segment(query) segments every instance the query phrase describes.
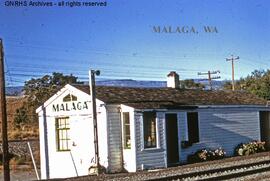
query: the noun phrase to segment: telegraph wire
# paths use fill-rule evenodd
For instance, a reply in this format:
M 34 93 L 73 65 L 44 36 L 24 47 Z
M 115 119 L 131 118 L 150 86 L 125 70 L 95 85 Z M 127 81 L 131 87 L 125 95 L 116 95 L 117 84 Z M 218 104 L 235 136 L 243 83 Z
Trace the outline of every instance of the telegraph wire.
M 186 77 L 190 76 L 194 77 L 196 72 L 203 70 L 187 69 L 179 68 L 172 66 L 160 66 L 156 67 L 144 65 L 139 65 L 118 63 L 98 62 L 88 62 L 87 60 L 81 61 L 77 61 L 59 58 L 49 58 L 29 56 L 17 55 L 17 57 L 22 59 L 26 58 L 32 60 L 45 60 L 49 62 L 55 62 L 56 60 L 63 61 L 70 61 L 71 65 L 62 65 L 61 70 L 55 70 L 55 64 L 49 64 L 45 66 L 48 66 L 50 71 L 45 74 L 51 74 L 51 72 L 61 72 L 65 70 L 64 74 L 70 72 L 77 72 L 72 75 L 78 76 L 78 72 L 85 72 L 81 70 L 75 70 L 81 67 L 86 67 L 82 64 L 95 64 L 95 67 L 100 67 L 105 72 L 104 77 L 111 77 L 109 76 L 124 78 L 122 77 L 141 78 L 145 79 L 149 78 L 164 79 L 163 73 L 159 71 L 169 71 L 175 68 L 181 75 Z M 110 56 L 114 55 L 119 56 L 125 56 L 133 58 L 140 58 L 144 56 L 146 57 L 150 57 L 154 54 L 137 53 L 137 55 L 133 55 L 132 53 L 126 53 L 112 52 L 109 50 L 88 50 L 84 49 L 76 50 L 78 49 L 73 47 L 63 48 L 56 48 L 51 46 L 31 45 L 25 43 L 21 43 L 21 45 L 14 45 L 24 48 L 36 48 L 40 50 L 49 49 L 57 52 L 61 51 L 65 53 L 76 52 L 80 52 L 80 50 L 85 54 L 89 55 L 89 53 L 102 53 L 102 55 Z M 152 56 L 156 58 L 161 58 L 167 59 L 171 57 L 175 60 L 182 59 L 193 59 L 195 58 L 190 56 L 200 57 L 201 53 L 196 54 L 194 53 L 183 53 L 184 56 Z M 44 65 L 24 64 L 26 66 L 22 66 L 22 71 L 25 71 L 25 68 L 33 69 L 48 70 Z M 257 64 L 269 66 L 265 63 L 253 61 L 243 58 L 247 61 Z M 125 72 L 114 69 L 117 67 L 122 67 L 128 70 Z M 241 61 L 241 64 L 243 64 L 247 67 L 248 65 L 253 66 L 247 62 Z M 85 79 L 84 74 L 79 74 L 78 78 Z M 223 54 L 212 53 L 208 54 L 217 55 L 220 57 Z M 223 71 L 222 75 L 228 75 L 227 71 Z M 42 76 L 35 73 L 32 74 L 36 77 Z M 12 59 L 14 55 L 16 59 L 16 55 L 8 54 Z M 21 75 L 10 75 L 11 79 L 15 76 L 19 76 Z M 18 74 L 19 69 L 18 71 L 14 71 L 13 70 L 14 74 Z M 139 70 L 144 73 L 136 73 Z M 23 77 L 27 77 L 29 75 L 22 75 Z M 136 69 L 136 72 L 132 71 L 132 69 Z M 77 63 L 73 66 L 72 62 Z M 241 74 L 236 73 L 237 77 Z M 11 83 L 15 81 L 10 80 Z M 107 66 L 109 68 L 103 68 Z M 167 52 L 168 55 L 170 52 Z
M 158 56 L 154 54 L 156 53 L 146 53 L 148 54 L 143 53 L 139 53 L 135 51 L 137 53 L 122 53 L 116 52 L 113 50 L 95 50 L 95 48 L 87 49 L 87 50 L 83 48 L 75 49 L 77 48 L 71 47 L 62 49 L 58 47 L 46 46 L 39 46 L 28 44 L 22 45 L 10 44 L 12 48 L 13 47 L 28 48 L 32 48 L 44 50 L 46 49 L 50 51 L 54 51 L 57 52 L 61 51 L 66 53 L 69 52 L 74 52 L 82 54 L 86 54 L 89 55 L 89 53 L 94 54 L 92 53 L 96 54 L 108 56 L 114 55 L 115 56 L 119 56 L 136 58 L 141 58 L 146 57 L 164 59 L 164 58 L 169 59 L 167 58 L 178 60 L 184 59 L 182 60 L 185 61 L 188 59 L 195 59 L 191 57 L 188 56 L 193 55 L 197 55 L 197 57 L 201 59 L 202 57 L 202 55 L 212 55 L 212 54 L 216 55 L 223 56 L 223 54 L 211 53 L 193 53 L 189 52 L 187 53 L 183 53 L 182 52 L 183 56 L 171 56 L 172 52 L 164 52 L 161 54 L 169 54 L 170 56 Z
M 163 70 L 170 71 L 167 69 L 171 69 L 173 68 L 159 67 L 144 66 L 134 65 L 117 64 L 107 63 L 100 63 L 98 64 L 103 65 L 107 67 L 113 67 L 115 65 L 123 67 L 128 67 L 128 69 L 135 69 L 139 68 L 142 69 L 146 69 L 148 73 L 149 72 L 157 72 L 154 70 Z M 35 65 L 23 64 L 19 64 L 24 66 L 23 67 L 23 68 L 27 67 L 29 68 L 33 68 L 33 67 L 37 68 L 41 68 L 45 69 L 45 67 L 40 65 Z M 178 70 L 182 75 L 183 73 L 181 72 L 189 72 L 200 71 L 202 70 L 190 69 L 185 69 L 181 68 L 183 69 Z M 241 64 L 243 64 L 247 66 L 250 65 L 252 67 L 255 65 L 250 64 L 247 62 L 242 61 Z M 69 67 L 70 69 L 70 67 L 74 68 L 74 66 L 70 65 L 65 65 L 64 68 Z M 106 68 L 106 70 L 111 71 L 111 70 Z M 266 64 L 262 64 L 266 66 L 268 65 Z M 15 66 L 18 67 L 18 65 Z M 263 63 L 258 63 L 261 64 Z M 102 66 L 97 66 L 100 67 Z M 74 70 L 73 68 L 72 71 Z M 255 61 L 254 63 L 256 63 Z
M 8 56 L 10 57 L 21 58 L 29 59 L 34 60 L 44 60 L 53 62 L 58 61 L 63 61 L 71 63 L 71 62 L 77 63 L 75 64 L 86 63 L 88 64 L 95 63 L 95 65 L 99 65 L 114 66 L 131 67 L 138 68 L 155 69 L 159 69 L 172 68 L 174 67 L 175 69 L 175 66 L 152 66 L 133 64 L 122 64 L 118 63 L 104 62 L 97 62 L 79 61 L 77 60 L 74 62 L 74 60 L 68 59 L 56 58 L 52 58 L 36 57 L 30 56 L 18 55 L 20 56 L 16 55 L 9 54 Z M 182 71 L 198 71 L 200 70 L 194 69 L 177 68 Z M 73 67 L 75 66 L 70 66 Z
M 7 75 L 6 78 L 7 86 L 14 86 L 12 78 L 8 64 L 8 63 L 6 56 L 4 60 L 3 58 L 4 64 L 5 65 L 7 72 L 6 70 L 5 75 Z
M 21 39 L 17 39 L 13 37 L 9 38 L 7 38 L 9 41 L 7 43 L 11 42 L 11 46 L 13 41 L 15 46 L 19 44 L 19 45 L 24 47 L 25 48 L 29 48 L 26 46 L 35 46 L 41 49 L 44 47 L 47 48 L 55 49 L 57 51 L 61 50 L 65 52 L 69 51 L 73 51 L 73 50 L 77 51 L 78 49 L 81 50 L 91 51 L 106 52 L 118 52 L 112 49 L 110 50 L 104 48 L 98 47 L 92 47 L 94 46 L 89 47 L 90 41 L 86 41 L 84 40 L 78 42 L 88 42 L 85 44 L 84 45 L 90 48 L 88 49 L 86 49 L 81 47 L 77 49 L 72 45 L 72 46 L 66 47 L 63 49 L 59 49 L 59 47 L 63 47 L 63 45 L 55 44 L 54 43 L 52 47 L 52 43 L 47 44 L 46 42 L 39 41 L 35 41 L 31 40 L 31 43 L 28 42 Z M 203 54 L 204 55 L 218 55 L 221 57 L 228 55 L 224 53 L 222 54 L 219 52 L 204 52 L 206 51 L 198 53 L 190 52 L 183 52 L 181 53 L 185 59 L 190 55 L 196 55 L 201 58 Z M 159 49 L 159 53 L 163 54 L 167 54 L 171 55 L 172 53 L 170 50 L 169 52 L 161 51 Z M 150 55 L 155 55 L 155 52 L 149 52 L 151 53 L 146 53 Z M 120 54 L 123 54 L 121 51 Z M 82 45 L 82 43 L 79 44 Z M 34 45 L 33 43 L 34 41 Z
M 206 54 L 210 55 L 212 54 L 215 55 L 219 55 L 219 57 L 223 56 L 225 54 L 215 53 L 195 53 L 197 54 L 192 53 L 188 52 L 190 53 L 183 53 L 184 55 L 182 58 L 186 60 L 187 59 L 189 59 L 188 55 L 189 56 L 190 54 L 197 55 L 201 60 L 201 56 L 199 56 L 203 54 L 208 55 Z M 77 50 L 73 47 L 66 48 L 62 49 L 59 49 L 59 45 L 57 48 L 53 48 L 51 49 L 55 49 L 58 53 L 59 50 L 61 50 L 65 52 L 68 50 L 66 49 L 73 49 L 68 51 L 74 51 L 78 52 L 78 50 Z M 256 61 L 251 61 L 249 62 L 256 63 L 257 61 L 257 65 L 258 63 L 260 64 L 268 66 L 265 62 L 260 62 L 256 60 Z M 171 54 L 171 52 L 163 52 L 163 54 Z M 17 43 L 18 41 L 21 42 L 21 40 L 15 39 L 17 40 L 13 41 Z M 96 50 L 91 50 L 94 48 L 90 47 L 92 48 L 86 51 L 94 51 Z M 104 54 L 110 54 L 112 53 L 107 51 L 109 50 L 105 50 L 106 51 L 108 52 Z M 134 57 L 134 56 L 130 54 L 125 54 L 132 57 Z M 42 49 L 45 47 L 40 46 L 39 48 L 37 45 L 38 48 Z M 172 57 L 175 59 L 180 58 L 181 57 L 177 57 Z M 161 58 L 169 58 L 165 56 L 166 57 L 161 56 Z M 24 46 L 25 48 L 29 48 L 29 46 Z M 20 46 L 26 43 L 19 43 L 21 44 Z M 104 52 L 104 49 L 102 50 L 98 50 Z M 189 57 L 192 59 L 195 59 L 191 57 Z M 81 47 L 80 50 L 82 49 Z M 50 48 L 52 47 L 48 47 Z M 140 54 L 139 52 L 138 54 Z

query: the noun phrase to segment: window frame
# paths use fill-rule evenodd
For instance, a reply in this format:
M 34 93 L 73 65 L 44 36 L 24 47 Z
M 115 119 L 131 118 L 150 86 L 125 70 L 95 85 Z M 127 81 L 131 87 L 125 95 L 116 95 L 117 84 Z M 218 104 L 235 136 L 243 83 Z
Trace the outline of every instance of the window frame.
M 56 117 L 55 120 L 55 124 L 56 140 L 56 148 L 58 152 L 63 152 L 70 151 L 71 145 L 70 140 L 70 118 L 68 117 Z M 59 120 L 63 120 L 65 121 L 64 126 L 65 127 L 61 128 L 60 129 Z M 66 149 L 63 149 L 63 144 L 66 144 Z M 61 131 L 62 138 L 60 138 L 60 133 Z M 65 138 L 63 138 L 63 134 L 65 134 Z M 68 123 L 67 125 L 67 121 L 68 119 Z
M 142 146 L 143 150 L 147 150 L 158 149 L 160 148 L 159 142 L 158 129 L 159 131 L 158 127 L 157 112 L 153 111 L 145 111 L 144 113 L 143 111 L 142 118 L 142 131 L 141 129 L 142 133 Z M 147 114 L 148 113 L 153 113 L 154 115 L 154 119 L 153 119 L 155 123 L 155 146 L 148 146 L 146 145 L 145 136 L 145 114 Z
M 130 112 L 122 112 L 122 132 L 123 134 L 122 139 L 123 145 L 123 149 L 131 149 L 132 144 L 131 143 L 131 127 L 130 116 Z M 127 142 L 126 127 L 127 125 L 129 130 L 129 136 L 130 144 L 128 147 L 126 140 Z M 125 119 L 125 114 L 129 115 L 128 116 L 129 124 L 126 124 Z

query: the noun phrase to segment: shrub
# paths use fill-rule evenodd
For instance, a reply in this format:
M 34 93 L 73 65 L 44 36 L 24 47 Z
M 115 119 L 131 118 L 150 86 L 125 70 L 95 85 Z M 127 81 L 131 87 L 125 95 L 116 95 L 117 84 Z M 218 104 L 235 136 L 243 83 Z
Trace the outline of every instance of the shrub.
M 188 156 L 188 162 L 191 163 L 201 162 L 205 161 L 216 160 L 221 159 L 225 157 L 226 153 L 222 148 L 218 148 L 218 149 L 213 150 L 207 149 L 209 150 L 205 149 L 199 150 L 193 154 Z
M 12 153 L 9 153 L 8 156 L 8 158 L 9 162 L 12 158 L 16 157 L 16 155 Z M 3 162 L 3 153 L 0 153 L 0 163 L 2 166 Z
M 20 128 L 21 125 L 27 123 L 29 120 L 27 113 L 28 111 L 26 107 L 25 106 L 21 106 L 23 107 L 16 109 L 16 113 L 14 119 L 14 123 L 16 128 Z
M 235 149 L 235 155 L 237 156 L 250 155 L 256 153 L 262 152 L 266 150 L 265 147 L 265 142 L 259 141 L 251 141 L 253 142 L 246 143 L 242 143 L 238 145 Z

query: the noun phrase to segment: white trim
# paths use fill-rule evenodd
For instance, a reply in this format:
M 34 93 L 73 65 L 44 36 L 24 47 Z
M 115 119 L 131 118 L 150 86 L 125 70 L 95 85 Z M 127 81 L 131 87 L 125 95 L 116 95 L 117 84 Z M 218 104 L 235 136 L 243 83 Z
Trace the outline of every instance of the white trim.
M 90 95 L 76 88 L 69 84 L 68 84 L 66 85 L 51 97 L 48 100 L 43 103 L 43 105 L 39 107 L 36 109 L 36 113 L 40 113 L 42 110 L 42 106 L 44 107 L 45 108 L 49 105 L 60 96 L 66 92 L 66 91 L 70 91 L 70 93 L 77 96 L 79 94 L 75 92 L 79 92 L 81 93 L 86 97 L 85 99 L 89 98 L 90 100 Z M 98 100 L 102 102 L 104 101 Z
M 137 137 L 136 132 L 136 125 L 137 123 L 135 117 L 135 111 L 133 110 L 132 114 L 133 116 L 133 120 L 132 118 L 133 122 L 133 125 L 134 137 L 131 139 L 135 140 L 132 142 L 134 143 L 133 148 L 132 145 L 131 146 L 134 150 L 135 157 L 133 158 L 135 158 L 134 163 L 135 173 L 137 170 L 137 157 L 138 159 L 137 150 L 137 141 L 136 137 L 137 139 L 136 135 Z
M 106 171 L 110 171 L 111 167 L 111 161 L 110 163 L 111 157 L 109 144 L 108 142 L 109 138 L 109 134 L 108 134 L 110 129 L 108 113 L 108 109 L 106 104 L 104 104 L 105 108 L 106 120 L 106 130 L 107 144 L 106 142 L 107 146 L 107 158 L 108 168 L 107 166 Z
M 132 145 L 131 140 L 132 142 L 131 138 L 132 140 L 131 133 L 131 118 L 130 120 L 131 116 L 130 118 L 131 113 L 128 111 L 123 111 L 121 108 L 120 115 L 121 128 L 122 134 L 121 133 L 122 139 L 122 146 L 123 150 L 130 150 L 132 149 Z M 124 118 L 123 120 L 124 116 L 123 113 L 128 113 L 129 117 L 129 128 L 130 136 L 129 134 L 130 138 L 130 148 L 125 148 L 125 136 L 124 132 L 125 134 L 124 129 L 125 129 Z
M 156 147 L 154 148 L 145 148 L 142 150 L 140 151 L 148 151 L 157 150 L 161 150 L 161 148 Z
M 123 119 L 123 115 L 122 108 L 120 108 L 120 118 L 121 132 L 121 139 L 122 149 L 125 150 L 124 141 L 124 133 L 123 135 L 124 131 Z
M 164 151 L 165 149 L 164 154 L 165 167 L 167 168 L 168 167 L 167 152 L 167 135 L 166 120 L 166 113 L 164 113 L 164 119 L 163 123 L 164 133 L 164 148 L 165 146 Z

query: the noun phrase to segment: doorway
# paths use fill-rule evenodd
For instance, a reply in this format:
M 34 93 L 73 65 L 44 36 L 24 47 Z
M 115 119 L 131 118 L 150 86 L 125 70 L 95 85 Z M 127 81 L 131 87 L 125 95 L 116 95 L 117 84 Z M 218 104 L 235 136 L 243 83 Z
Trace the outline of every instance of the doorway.
M 178 135 L 178 129 L 177 118 L 177 114 L 166 114 L 166 134 L 167 152 L 167 162 L 168 166 L 173 166 L 178 164 L 179 162 L 179 154 Z
M 260 111 L 260 133 L 261 141 L 265 141 L 266 143 L 266 147 L 269 148 L 270 148 L 270 130 L 269 113 L 268 111 Z

